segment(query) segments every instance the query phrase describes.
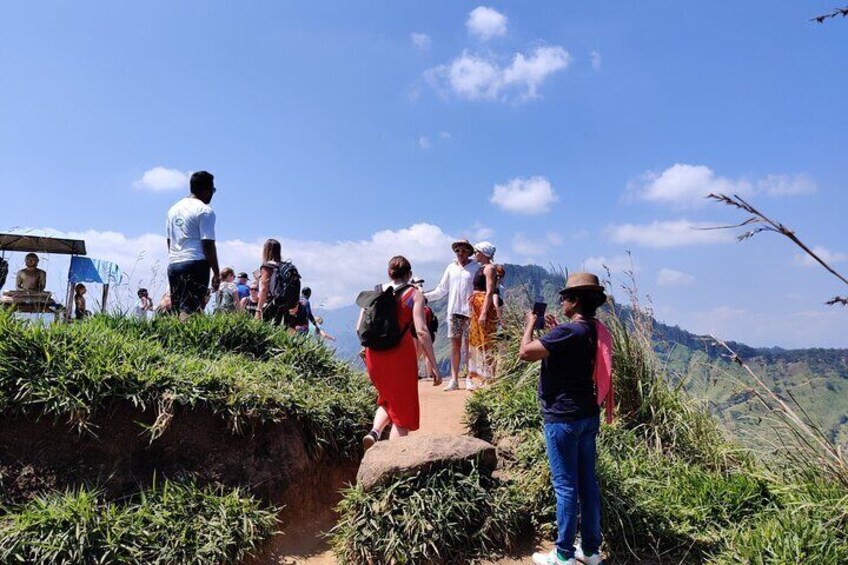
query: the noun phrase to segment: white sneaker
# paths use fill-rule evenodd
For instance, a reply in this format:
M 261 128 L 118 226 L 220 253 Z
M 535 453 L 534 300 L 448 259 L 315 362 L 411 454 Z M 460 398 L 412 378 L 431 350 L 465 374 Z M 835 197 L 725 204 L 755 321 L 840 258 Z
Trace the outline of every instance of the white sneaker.
M 537 552 L 532 555 L 532 560 L 535 565 L 579 565 L 575 559 L 573 558 L 565 560 L 560 558 L 557 553 L 556 548 L 547 553 Z
M 475 390 L 476 386 L 471 378 L 466 378 L 466 387 L 465 385 L 466 390 L 471 391 Z
M 451 378 L 448 383 L 443 389 L 445 391 L 453 391 L 459 389 L 457 381 L 458 380 Z
M 580 544 L 576 544 L 575 549 L 575 559 L 581 563 L 585 565 L 603 565 L 603 560 L 600 554 L 596 553 L 588 556 L 585 555 Z

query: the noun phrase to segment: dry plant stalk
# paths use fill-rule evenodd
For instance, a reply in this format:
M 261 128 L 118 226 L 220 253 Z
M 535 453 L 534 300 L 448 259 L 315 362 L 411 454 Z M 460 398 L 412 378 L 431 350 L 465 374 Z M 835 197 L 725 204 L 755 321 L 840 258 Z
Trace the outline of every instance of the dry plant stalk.
M 848 17 L 848 7 L 844 8 L 836 8 L 831 12 L 826 14 L 822 14 L 814 17 L 808 21 L 814 21 L 820 24 L 824 23 L 828 19 L 834 19 L 839 16 Z
M 776 404 L 778 412 L 784 416 L 789 423 L 792 430 L 804 445 L 819 456 L 820 462 L 824 467 L 833 471 L 833 475 L 848 486 L 848 461 L 839 446 L 835 445 L 826 438 L 817 427 L 809 422 L 809 418 L 799 405 L 802 415 L 798 414 L 789 404 L 774 392 L 726 342 L 710 335 L 710 339 L 717 345 L 726 350 L 731 361 L 742 367 L 758 386 L 760 390 L 752 390 L 768 409 L 772 409 Z
M 750 238 L 761 232 L 772 232 L 780 234 L 789 239 L 809 256 L 829 272 L 848 286 L 848 278 L 838 272 L 797 237 L 795 233 L 781 223 L 772 220 L 738 195 L 728 196 L 724 194 L 710 193 L 707 198 L 741 210 L 751 215 L 746 220 L 738 224 L 705 228 L 699 228 L 705 230 L 728 229 L 735 229 L 759 224 L 759 226 L 744 232 L 737 236 L 737 241 L 742 241 Z M 848 297 L 836 296 L 825 303 L 829 305 L 839 304 L 848 306 Z

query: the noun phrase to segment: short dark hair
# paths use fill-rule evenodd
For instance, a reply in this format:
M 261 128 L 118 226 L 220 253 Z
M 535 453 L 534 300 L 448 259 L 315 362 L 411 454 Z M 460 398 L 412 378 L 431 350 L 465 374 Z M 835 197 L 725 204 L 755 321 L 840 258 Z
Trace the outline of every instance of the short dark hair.
M 147 294 L 148 292 L 149 291 L 145 288 L 139 288 L 137 292 L 138 296 L 140 296 L 143 294 Z
M 308 298 L 310 297 L 312 292 L 310 287 L 305 287 L 302 289 L 302 293 L 304 297 Z
M 192 174 L 190 180 L 190 192 L 196 195 L 200 192 L 205 190 L 212 191 L 214 187 L 214 176 L 210 173 L 206 171 L 197 171 Z
M 395 256 L 389 261 L 388 270 L 389 277 L 393 280 L 407 279 L 411 275 L 412 269 L 410 262 L 404 256 Z

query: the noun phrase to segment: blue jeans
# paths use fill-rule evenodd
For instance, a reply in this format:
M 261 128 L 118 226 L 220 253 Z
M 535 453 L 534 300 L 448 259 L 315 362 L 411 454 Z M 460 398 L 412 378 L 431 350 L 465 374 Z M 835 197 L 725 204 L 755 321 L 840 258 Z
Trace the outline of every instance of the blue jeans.
M 599 415 L 567 423 L 545 423 L 544 430 L 549 462 L 556 499 L 556 513 L 558 533 L 556 547 L 561 556 L 567 559 L 574 557 L 574 543 L 577 530 L 578 499 L 581 517 L 581 545 L 586 556 L 598 552 L 602 539 L 600 521 L 601 506 L 600 493 L 595 474 L 596 439 L 599 429 Z

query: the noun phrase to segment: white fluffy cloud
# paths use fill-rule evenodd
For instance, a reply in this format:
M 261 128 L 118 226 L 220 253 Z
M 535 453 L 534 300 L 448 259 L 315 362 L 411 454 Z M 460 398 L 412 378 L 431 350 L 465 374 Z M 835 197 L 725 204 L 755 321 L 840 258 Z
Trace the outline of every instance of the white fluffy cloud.
M 429 49 L 432 44 L 432 40 L 427 34 L 423 33 L 412 33 L 410 37 L 412 42 L 418 49 L 425 50 Z
M 544 242 L 534 240 L 522 233 L 518 233 L 513 237 L 512 246 L 512 251 L 517 255 L 526 259 L 538 257 L 545 255 L 548 250 L 546 243 Z
M 632 244 L 654 248 L 666 248 L 692 245 L 721 243 L 733 240 L 733 234 L 725 230 L 705 230 L 701 228 L 712 227 L 712 224 L 681 219 L 669 221 L 656 221 L 649 224 L 624 224 L 610 226 L 607 230 L 608 237 L 615 243 Z
M 525 179 L 519 178 L 513 179 L 504 184 L 495 185 L 490 202 L 506 211 L 519 214 L 531 215 L 544 213 L 549 211 L 551 207 L 559 198 L 547 178 L 535 176 Z
M 685 286 L 693 283 L 696 277 L 683 272 L 668 268 L 661 268 L 657 275 L 657 284 L 660 286 Z
M 388 260 L 395 255 L 404 255 L 411 261 L 416 274 L 430 280 L 437 280 L 445 266 L 453 257 L 450 245 L 455 239 L 433 224 L 419 223 L 403 229 L 379 231 L 368 239 L 340 241 L 308 241 L 276 237 L 282 243 L 284 256 L 294 261 L 308 285 L 315 290 L 316 304 L 331 309 L 352 304 L 358 292 L 385 279 Z M 125 309 L 132 305 L 136 289 L 140 286 L 147 287 L 157 299 L 167 288 L 167 251 L 164 235 L 146 234 L 134 237 L 111 231 L 61 232 L 54 230 L 37 230 L 46 235 L 62 236 L 86 241 L 89 257 L 117 262 L 126 275 L 122 288 L 114 289 L 113 296 Z M 231 266 L 237 271 L 253 272 L 259 266 L 263 240 L 247 242 L 240 240 L 218 240 L 217 245 L 221 266 Z M 44 257 L 48 269 L 48 285 L 53 292 L 63 296 L 68 264 L 65 256 Z
M 432 144 L 429 137 L 427 136 L 420 136 L 418 140 L 419 147 L 426 150 L 431 148 Z
M 760 191 L 772 196 L 791 196 L 811 194 L 817 192 L 817 186 L 814 179 L 808 175 L 804 174 L 790 175 L 783 175 L 771 174 L 760 180 L 757 184 Z
M 593 71 L 600 71 L 602 63 L 602 59 L 601 54 L 597 51 L 592 51 L 590 54 L 591 64 Z
M 831 250 L 823 246 L 817 245 L 812 247 L 812 251 L 824 261 L 832 266 L 844 262 L 848 260 L 848 256 L 844 253 Z M 821 267 L 819 263 L 806 253 L 802 253 L 795 256 L 797 262 L 802 265 L 808 267 Z
M 809 175 L 801 174 L 793 175 L 771 174 L 754 182 L 744 179 L 732 179 L 716 175 L 714 171 L 707 166 L 678 163 L 661 172 L 647 171 L 628 185 L 627 193 L 632 198 L 663 204 L 669 204 L 678 208 L 697 207 L 707 203 L 706 196 L 711 193 L 738 194 L 744 196 L 754 194 L 766 194 L 770 196 L 794 196 L 814 193 L 817 189 L 815 181 Z
M 622 274 L 629 271 L 638 272 L 637 266 L 630 256 L 626 255 L 611 256 L 613 257 L 599 256 L 586 258 L 581 264 L 581 270 L 593 273 L 603 278 L 607 270 L 612 274 Z
M 733 180 L 718 176 L 708 167 L 701 165 L 676 164 L 662 172 L 649 171 L 643 174 L 640 179 L 631 183 L 627 190 L 638 199 L 664 204 L 669 204 L 679 207 L 692 207 L 706 204 L 706 196 L 711 193 L 746 194 L 751 192 L 752 187 L 749 182 L 742 180 Z
M 483 6 L 479 6 L 473 10 L 469 14 L 466 24 L 469 34 L 475 36 L 484 41 L 486 41 L 494 37 L 502 36 L 506 35 L 508 18 L 493 8 Z
M 170 191 L 182 189 L 188 189 L 191 172 L 185 172 L 175 169 L 169 169 L 161 166 L 157 166 L 145 172 L 142 177 L 134 182 L 133 186 L 138 189 L 156 191 Z
M 562 46 L 542 46 L 535 49 L 529 54 L 515 53 L 509 65 L 502 67 L 493 57 L 464 52 L 449 63 L 425 71 L 425 78 L 430 85 L 444 95 L 452 94 L 457 97 L 472 100 L 506 100 L 516 95 L 519 100 L 539 99 L 538 90 L 549 76 L 568 67 L 571 61 L 569 53 Z

